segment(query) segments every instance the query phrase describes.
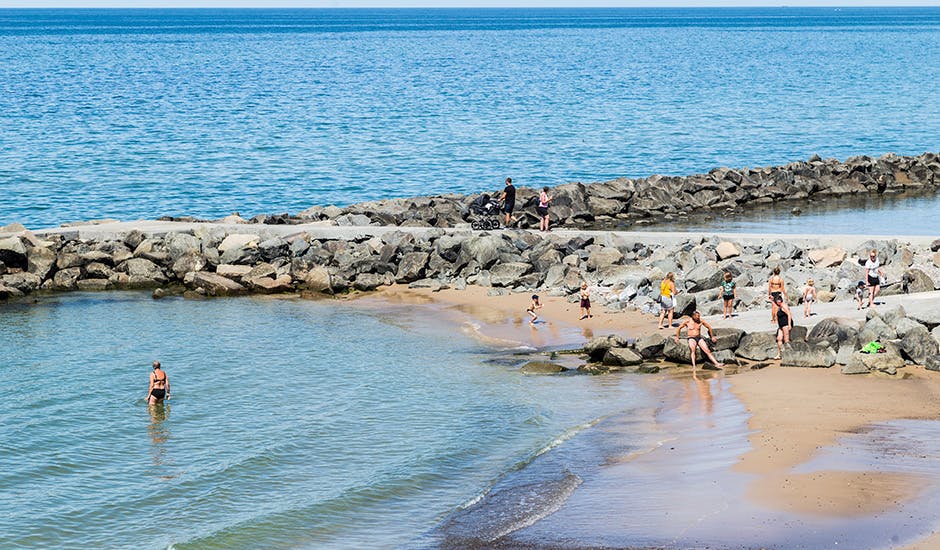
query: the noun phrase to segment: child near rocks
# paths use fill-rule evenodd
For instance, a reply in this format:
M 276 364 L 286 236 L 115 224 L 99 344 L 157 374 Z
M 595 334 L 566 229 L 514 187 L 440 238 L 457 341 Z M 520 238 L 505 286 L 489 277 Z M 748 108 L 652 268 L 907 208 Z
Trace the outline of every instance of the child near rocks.
M 541 309 L 543 307 L 537 294 L 533 294 L 531 298 L 531 302 L 526 311 L 531 317 L 530 322 L 529 320 L 530 325 L 534 325 L 538 318 L 535 310 Z
M 857 303 L 857 310 L 861 310 L 863 306 L 864 301 L 868 294 L 865 281 L 859 281 L 856 288 L 855 295 Z
M 809 279 L 806 284 L 802 297 L 804 308 L 804 318 L 808 318 L 813 315 L 812 310 L 812 306 L 817 298 L 817 291 L 814 285 L 814 279 Z
M 723 280 L 721 283 L 721 296 L 723 300 L 723 319 L 727 319 L 733 317 L 733 304 L 736 297 L 736 285 L 730 272 L 725 272 Z

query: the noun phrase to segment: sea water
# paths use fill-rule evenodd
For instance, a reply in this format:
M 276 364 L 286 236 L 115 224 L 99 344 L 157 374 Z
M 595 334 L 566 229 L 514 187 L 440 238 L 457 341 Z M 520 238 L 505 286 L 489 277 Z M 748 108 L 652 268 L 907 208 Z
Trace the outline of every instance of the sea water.
M 700 173 L 717 166 L 763 166 L 807 158 L 940 151 L 940 8 L 740 8 L 714 9 L 181 10 L 0 10 L 0 223 L 21 222 L 33 228 L 95 218 L 135 219 L 171 215 L 213 217 L 299 211 L 312 205 L 447 192 L 476 193 L 498 189 L 507 175 L 526 187 L 639 175 Z M 904 234 L 896 215 L 874 215 L 856 227 L 891 226 L 886 231 Z M 936 199 L 917 210 L 920 216 L 937 210 Z
M 458 508 L 478 500 L 505 477 L 599 420 L 616 413 L 643 408 L 648 396 L 629 378 L 577 376 L 523 376 L 516 367 L 488 362 L 494 352 L 423 310 L 400 306 L 349 306 L 333 300 L 246 298 L 193 301 L 180 299 L 152 300 L 146 292 L 48 296 L 37 303 L 0 304 L 0 495 L 0 547 L 177 548 L 415 547 L 433 543 L 436 527 Z M 171 400 L 152 409 L 144 402 L 152 360 L 161 360 L 171 385 Z M 574 445 L 562 455 L 589 462 L 593 455 Z M 523 517 L 541 513 L 538 507 L 515 509 Z M 547 501 L 560 505 L 564 495 L 544 494 Z M 551 481 L 554 471 L 526 480 Z

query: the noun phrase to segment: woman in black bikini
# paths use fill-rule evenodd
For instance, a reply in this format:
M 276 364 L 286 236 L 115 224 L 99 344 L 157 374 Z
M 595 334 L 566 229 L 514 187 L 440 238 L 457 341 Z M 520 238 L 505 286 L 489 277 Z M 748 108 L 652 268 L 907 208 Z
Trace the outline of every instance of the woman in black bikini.
M 156 404 L 170 398 L 170 388 L 167 374 L 161 369 L 161 365 L 159 361 L 154 361 L 152 366 L 153 370 L 149 377 L 150 382 L 148 390 L 147 398 L 150 405 Z
M 781 359 L 782 345 L 790 342 L 790 334 L 793 324 L 792 315 L 788 306 L 782 296 L 775 297 L 776 313 L 778 326 L 777 337 L 777 341 L 778 353 L 775 359 Z

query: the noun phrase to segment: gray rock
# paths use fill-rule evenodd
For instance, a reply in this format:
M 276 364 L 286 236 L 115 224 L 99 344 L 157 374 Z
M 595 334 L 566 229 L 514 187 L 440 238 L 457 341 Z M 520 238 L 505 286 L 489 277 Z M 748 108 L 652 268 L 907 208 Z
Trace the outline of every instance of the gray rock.
M 531 270 L 532 266 L 526 263 L 518 262 L 501 263 L 494 266 L 489 270 L 490 274 L 490 281 L 493 286 L 500 287 L 510 287 L 515 286 L 520 278 Z
M 59 254 L 56 260 L 56 267 L 59 269 L 65 269 L 73 267 L 80 267 L 84 265 L 84 261 L 79 254 L 65 252 Z
M 423 277 L 429 262 L 430 255 L 425 252 L 411 252 L 403 255 L 398 267 L 396 278 L 397 282 L 405 283 L 417 280 Z
M 862 345 L 870 341 L 882 341 L 891 340 L 897 338 L 897 334 L 895 330 L 889 326 L 879 317 L 871 317 L 865 324 L 859 334 L 859 340 Z
M 521 367 L 520 371 L 525 374 L 557 374 L 563 372 L 567 369 L 559 364 L 547 361 L 529 361 Z
M 719 243 L 716 247 L 716 253 L 719 260 L 724 260 L 740 256 L 742 251 L 740 246 L 735 243 L 727 241 Z
M 207 294 L 214 296 L 220 296 L 236 294 L 246 291 L 244 286 L 232 280 L 215 273 L 201 271 L 194 274 L 192 284 L 196 288 L 201 288 L 205 290 Z
M 933 371 L 940 372 L 940 356 L 932 356 L 928 357 L 924 363 L 925 369 Z
M 921 269 L 913 268 L 907 270 L 901 277 L 903 292 L 908 293 L 930 292 L 934 290 L 936 285 L 933 279 Z
M 604 356 L 602 361 L 604 365 L 613 366 L 626 366 L 635 365 L 643 363 L 643 357 L 638 353 L 630 348 L 622 347 L 609 348 Z
M 940 352 L 940 348 L 931 335 L 923 325 L 917 325 L 914 329 L 908 330 L 902 338 L 899 345 L 903 356 L 916 364 L 923 365 L 928 357 L 936 356 Z
M 694 292 L 717 289 L 723 279 L 724 271 L 715 263 L 708 262 L 697 266 L 685 274 L 684 278 L 686 285 L 686 289 L 690 292 Z
M 682 338 L 677 342 L 674 338 L 670 337 L 664 342 L 663 355 L 667 360 L 677 363 L 687 364 L 691 364 L 691 349 L 686 338 Z M 699 364 L 704 360 L 704 356 L 700 348 L 696 348 L 696 363 Z
M 221 264 L 216 267 L 216 273 L 224 277 L 238 281 L 252 271 L 252 267 L 250 266 L 229 264 Z
M 623 260 L 623 255 L 618 249 L 611 247 L 604 247 L 591 253 L 587 260 L 587 268 L 593 271 L 608 267 L 618 263 Z
M 173 264 L 171 269 L 178 279 L 182 279 L 186 273 L 193 272 L 203 271 L 208 265 L 206 261 L 198 251 L 191 251 L 179 257 Z
M 736 352 L 737 356 L 754 361 L 764 361 L 776 357 L 777 351 L 776 332 L 755 332 L 746 334 L 742 337 Z
M 589 355 L 592 361 L 597 362 L 601 362 L 609 349 L 614 348 L 627 347 L 627 341 L 620 336 L 612 335 L 607 335 L 594 338 L 584 345 L 585 352 Z
M 92 279 L 109 279 L 113 274 L 113 270 L 108 266 L 103 263 L 97 262 L 92 262 L 85 266 L 84 270 L 85 272 L 85 276 Z
M 725 350 L 735 350 L 738 346 L 742 337 L 744 336 L 745 331 L 741 329 L 728 327 L 720 327 L 714 329 L 711 336 L 712 344 L 712 349 L 716 351 Z
M 826 345 L 834 349 L 839 349 L 845 345 L 849 346 L 854 349 L 858 346 L 858 322 L 851 319 L 841 318 L 825 318 L 818 322 L 808 333 L 807 340 L 810 344 L 821 345 Z
M 260 263 L 252 267 L 250 271 L 242 276 L 243 281 L 248 281 L 254 279 L 269 277 L 275 277 L 277 273 L 276 267 L 269 263 Z
M 164 245 L 169 255 L 170 260 L 174 262 L 183 256 L 192 253 L 198 253 L 201 248 L 201 244 L 199 240 L 192 235 L 181 233 L 171 233 L 165 237 Z
M 27 267 L 28 249 L 23 240 L 18 236 L 10 236 L 12 237 L 0 238 L 0 261 L 9 266 L 25 269 Z
M 71 290 L 77 288 L 77 283 L 83 273 L 80 267 L 72 267 L 57 271 L 52 280 L 53 289 L 62 290 Z
M 634 345 L 637 352 L 645 359 L 659 358 L 662 354 L 665 343 L 668 339 L 666 335 L 659 333 L 638 337 Z
M 940 326 L 940 308 L 929 308 L 923 311 L 913 311 L 908 313 L 907 316 L 912 319 L 932 330 L 936 327 Z
M 831 348 L 827 346 L 812 344 L 800 341 L 793 341 L 784 345 L 781 352 L 781 365 L 784 366 L 818 368 L 827 368 L 835 364 L 836 358 L 836 352 Z
M 694 295 L 687 293 L 680 293 L 674 296 L 675 306 L 675 318 L 680 318 L 684 316 L 689 316 L 697 309 L 697 301 Z
M 382 275 L 374 273 L 360 273 L 355 278 L 352 284 L 352 287 L 361 291 L 369 291 L 374 290 L 385 283 L 385 277 Z
M 765 254 L 769 256 L 770 255 L 777 254 L 782 259 L 792 259 L 799 258 L 802 254 L 802 249 L 801 249 L 789 241 L 781 240 L 776 240 L 767 245 L 764 249 Z
M 844 364 L 841 368 L 841 373 L 846 375 L 863 374 L 868 374 L 870 371 L 867 365 L 860 361 L 854 361 L 850 358 L 848 362 Z
M 0 276 L 0 280 L 6 286 L 11 287 L 22 293 L 28 293 L 34 291 L 41 285 L 42 281 L 37 275 L 27 272 L 20 272 L 18 273 L 10 273 Z
M 145 236 L 140 231 L 135 229 L 128 233 L 125 237 L 123 242 L 131 249 L 135 249 L 145 240 Z
M 328 269 L 322 266 L 313 266 L 303 277 L 303 283 L 306 288 L 313 291 L 323 293 L 332 293 L 332 281 L 331 275 Z
M 855 352 L 842 372 L 844 373 L 853 372 L 860 372 L 864 367 L 869 371 L 879 371 L 894 374 L 896 370 L 905 366 L 905 362 L 899 354 L 891 352 L 884 353 L 868 354 L 860 352 Z
M 57 258 L 55 252 L 48 248 L 40 247 L 36 247 L 29 250 L 27 257 L 28 261 L 27 268 L 29 272 L 34 274 L 43 279 L 49 275 L 56 263 Z
M 649 284 L 648 274 L 650 269 L 637 265 L 613 265 L 601 268 L 595 274 L 599 284 L 606 286 L 622 288 L 629 286 L 633 286 L 638 288 Z
M 251 278 L 248 279 L 248 286 L 253 289 L 265 293 L 278 293 L 289 292 L 293 290 L 292 283 L 292 279 L 290 275 L 282 275 L 275 278 L 267 276 Z
M 904 338 L 911 330 L 916 330 L 922 328 L 926 330 L 924 326 L 912 319 L 904 317 L 891 324 L 900 338 Z
M 132 258 L 119 265 L 117 270 L 125 273 L 132 278 L 145 279 L 163 283 L 167 281 L 166 276 L 160 268 L 150 260 L 142 258 Z

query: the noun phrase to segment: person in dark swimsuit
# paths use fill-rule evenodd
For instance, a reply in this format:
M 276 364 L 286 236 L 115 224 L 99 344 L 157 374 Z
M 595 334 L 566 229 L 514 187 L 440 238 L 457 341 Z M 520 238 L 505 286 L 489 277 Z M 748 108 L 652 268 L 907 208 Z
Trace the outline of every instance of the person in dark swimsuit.
M 582 282 L 581 289 L 579 294 L 580 300 L 580 304 L 581 316 L 579 320 L 582 320 L 593 317 L 590 310 L 591 310 L 590 292 L 586 282 Z
M 778 354 L 775 359 L 781 360 L 782 346 L 790 342 L 790 332 L 793 325 L 792 314 L 785 300 L 780 296 L 775 299 L 777 323 L 778 324 L 777 339 Z
M 162 369 L 159 361 L 154 361 L 152 366 L 153 370 L 149 378 L 150 382 L 147 395 L 148 403 L 152 405 L 159 403 L 166 399 L 170 399 L 170 387 L 167 374 Z
M 718 370 L 722 369 L 723 365 L 713 355 L 708 345 L 707 339 L 702 335 L 701 331 L 703 327 L 708 330 L 709 335 L 713 335 L 715 330 L 706 322 L 701 319 L 700 312 L 694 311 L 692 316 L 681 323 L 678 327 L 674 338 L 676 343 L 678 343 L 682 329 L 687 327 L 687 340 L 690 350 L 693 371 L 695 373 L 697 349 L 700 348 L 704 354 L 714 365 Z
M 502 210 L 505 215 L 505 226 L 509 227 L 512 221 L 515 221 L 512 215 L 514 208 L 516 196 L 516 190 L 512 183 L 512 178 L 506 178 L 505 185 L 501 199 L 503 204 Z

